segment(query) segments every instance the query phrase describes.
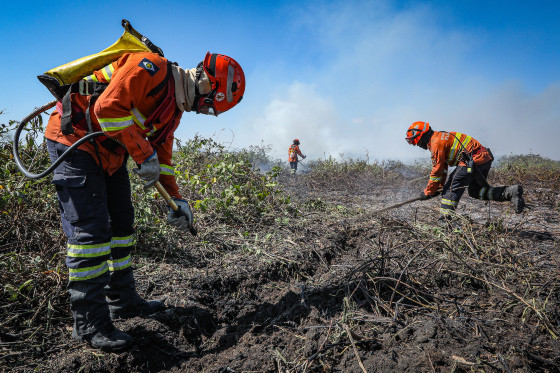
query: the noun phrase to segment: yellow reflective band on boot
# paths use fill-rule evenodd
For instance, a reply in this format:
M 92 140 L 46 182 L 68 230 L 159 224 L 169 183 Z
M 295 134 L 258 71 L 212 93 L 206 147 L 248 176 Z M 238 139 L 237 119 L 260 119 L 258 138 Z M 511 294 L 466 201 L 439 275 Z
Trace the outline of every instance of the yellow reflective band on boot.
M 69 281 L 80 281 L 94 278 L 98 277 L 108 271 L 108 266 L 106 261 L 101 264 L 96 266 L 77 269 L 69 268 Z
M 441 207 L 443 208 L 440 208 L 440 214 L 445 215 L 449 215 L 454 214 L 454 210 L 453 209 L 445 208 Z
M 114 260 L 109 260 L 107 261 L 109 268 L 110 271 L 122 270 L 131 266 L 131 257 L 132 256 L 128 255 L 125 257 L 120 259 Z
M 95 244 L 81 245 L 67 244 L 67 255 L 71 257 L 97 257 L 111 254 L 110 253 L 111 243 L 107 242 L 105 243 Z
M 494 200 L 494 187 L 490 187 L 488 191 L 488 200 Z
M 174 167 L 168 165 L 162 164 L 160 164 L 160 174 L 165 175 L 174 175 Z
M 447 199 L 442 199 L 441 202 L 442 205 L 446 205 L 451 206 L 454 208 L 458 205 L 458 202 Z
M 135 244 L 135 239 L 134 235 L 129 235 L 131 236 L 119 237 L 113 237 L 111 241 L 111 247 L 126 247 L 131 246 Z
M 443 199 L 441 200 L 440 209 L 440 213 L 443 214 L 447 215 L 453 213 L 455 209 L 458 204 L 459 203 L 448 199 Z

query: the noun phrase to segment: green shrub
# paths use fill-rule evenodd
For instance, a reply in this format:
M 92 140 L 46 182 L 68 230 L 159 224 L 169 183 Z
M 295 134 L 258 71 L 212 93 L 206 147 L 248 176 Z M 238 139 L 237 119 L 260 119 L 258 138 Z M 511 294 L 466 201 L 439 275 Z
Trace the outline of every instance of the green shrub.
M 193 209 L 204 214 L 211 212 L 219 217 L 228 221 L 234 220 L 254 221 L 264 214 L 271 213 L 279 205 L 285 204 L 290 201 L 282 192 L 276 180 L 279 171 L 279 167 L 272 167 L 269 171 L 261 173 L 260 168 L 255 167 L 255 163 L 271 164 L 266 157 L 266 149 L 261 149 L 254 147 L 248 150 L 236 151 L 227 151 L 224 146 L 211 139 L 196 137 L 183 145 L 178 141 L 174 159 L 176 166 L 175 175 L 183 193 L 192 204 Z

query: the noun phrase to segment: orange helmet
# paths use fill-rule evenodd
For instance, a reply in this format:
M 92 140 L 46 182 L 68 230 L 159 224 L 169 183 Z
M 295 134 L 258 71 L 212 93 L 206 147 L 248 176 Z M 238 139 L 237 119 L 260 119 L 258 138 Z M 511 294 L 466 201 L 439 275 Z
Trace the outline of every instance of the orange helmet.
M 424 122 L 418 121 L 412 124 L 408 129 L 406 135 L 407 133 L 407 137 L 405 138 L 409 144 L 413 145 L 417 145 L 423 135 L 430 130 L 430 127 L 428 122 Z
M 240 65 L 232 58 L 225 55 L 207 52 L 202 67 L 213 85 L 209 94 L 200 98 L 196 107 L 197 113 L 212 114 L 216 116 L 230 109 L 236 105 L 242 100 L 245 88 L 245 78 L 244 73 Z

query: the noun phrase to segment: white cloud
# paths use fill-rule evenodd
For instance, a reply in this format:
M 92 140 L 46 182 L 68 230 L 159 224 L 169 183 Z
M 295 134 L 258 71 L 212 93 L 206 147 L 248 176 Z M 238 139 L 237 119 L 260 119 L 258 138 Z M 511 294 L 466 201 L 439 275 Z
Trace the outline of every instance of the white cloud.
M 266 144 L 271 144 L 275 155 L 281 158 L 287 158 L 287 151 L 293 139 L 298 138 L 301 143 L 301 148 L 304 153 L 320 156 L 326 151 L 329 153 L 343 148 L 337 138 L 341 133 L 342 127 L 338 120 L 334 102 L 320 94 L 315 86 L 296 81 L 286 88 L 283 95 L 272 99 L 262 110 L 258 116 L 248 119 L 245 127 L 242 131 L 242 138 L 262 141 Z
M 294 137 L 300 138 L 302 151 L 314 157 L 337 156 L 341 153 L 351 156 L 363 156 L 368 152 L 370 159 L 394 159 L 407 160 L 429 156 L 425 151 L 408 145 L 404 140 L 404 134 L 409 124 L 417 120 L 429 121 L 436 129 L 465 132 L 492 148 L 496 155 L 533 153 L 560 160 L 560 146 L 555 145 L 560 133 L 560 82 L 551 82 L 542 92 L 528 93 L 521 75 L 514 82 L 497 80 L 491 73 L 497 67 L 485 65 L 489 59 L 475 57 L 496 52 L 484 49 L 479 35 L 466 30 L 454 29 L 444 19 L 445 15 L 432 7 L 421 5 L 398 10 L 391 9 L 388 2 L 367 2 L 346 1 L 311 3 L 293 13 L 292 35 L 282 35 L 284 45 L 289 38 L 300 52 L 307 50 L 309 54 L 283 59 L 280 53 L 257 65 L 250 78 L 253 84 L 248 84 L 242 111 L 232 117 L 237 147 L 266 143 L 271 144 L 278 157 L 286 158 L 287 149 Z

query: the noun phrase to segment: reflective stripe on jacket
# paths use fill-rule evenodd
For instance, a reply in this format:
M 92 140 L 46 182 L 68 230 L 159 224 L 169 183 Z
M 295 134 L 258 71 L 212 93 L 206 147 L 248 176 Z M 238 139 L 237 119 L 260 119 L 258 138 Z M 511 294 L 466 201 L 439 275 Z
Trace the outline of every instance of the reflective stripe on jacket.
M 147 137 L 168 124 L 173 114 L 169 112 L 169 117 L 159 119 L 158 123 L 153 124 L 154 130 L 146 129 L 144 122 L 156 109 L 167 92 L 167 86 L 155 94 L 149 95 L 167 76 L 167 60 L 155 53 L 143 52 L 125 54 L 116 61 L 83 79 L 90 81 L 97 81 L 109 84 L 90 109 L 93 131 L 103 131 L 106 136 L 122 144 L 136 163 L 141 163 L 156 151 L 163 171 L 159 180 L 172 197 L 181 198 L 175 179 L 171 159 L 174 136 L 171 132 L 165 141 L 152 146 Z M 76 128 L 74 134 L 64 135 L 61 131 L 61 114 L 55 110 L 50 117 L 45 134 L 51 140 L 70 146 L 88 133 L 84 130 Z M 124 155 L 109 150 L 102 146 L 97 146 L 104 170 L 111 176 L 122 164 Z M 89 104 L 90 96 L 72 94 L 72 104 L 85 111 Z M 95 147 L 89 142 L 81 145 L 80 149 L 88 151 L 97 162 Z
M 434 131 L 428 146 L 431 153 L 432 167 L 429 181 L 424 191 L 425 195 L 433 195 L 446 181 L 448 167 L 461 166 L 467 166 L 461 159 L 461 153 L 464 151 L 473 155 L 474 164 L 481 164 L 493 160 L 487 149 L 480 144 L 477 140 L 465 134 L 457 132 L 440 132 Z

